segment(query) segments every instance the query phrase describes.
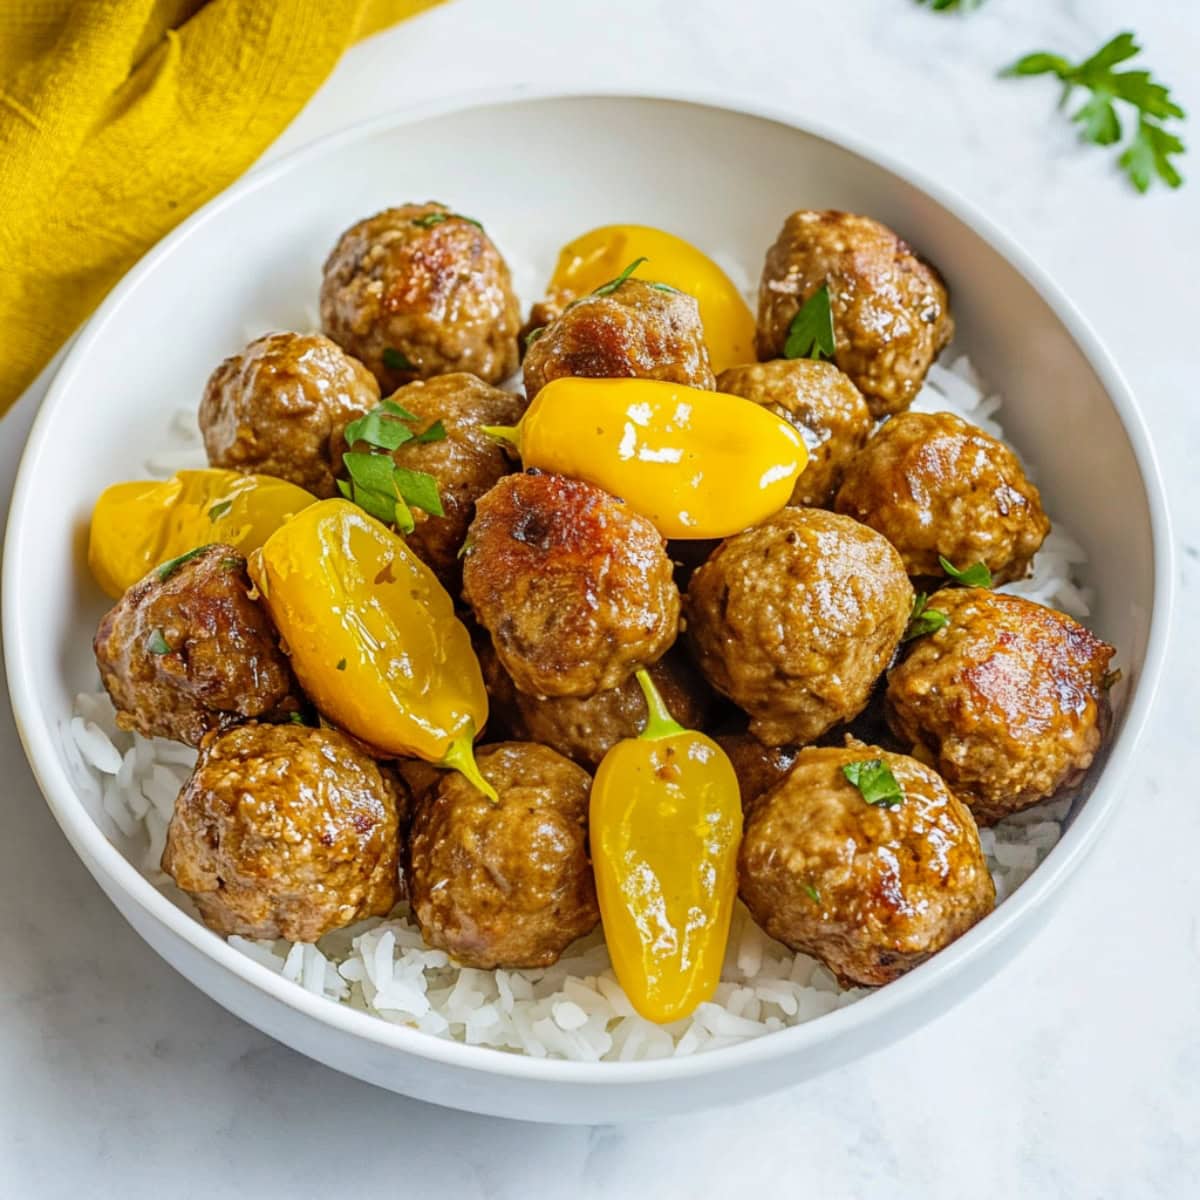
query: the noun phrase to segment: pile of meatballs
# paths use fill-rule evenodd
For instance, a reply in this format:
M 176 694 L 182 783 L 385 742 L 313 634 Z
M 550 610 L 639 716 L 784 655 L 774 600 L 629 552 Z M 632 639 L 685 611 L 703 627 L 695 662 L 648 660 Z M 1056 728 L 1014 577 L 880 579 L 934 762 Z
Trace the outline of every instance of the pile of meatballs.
M 321 497 L 336 496 L 347 426 L 391 394 L 425 426 L 443 422 L 445 439 L 401 445 L 394 461 L 437 478 L 445 515 L 420 514 L 407 542 L 453 595 L 472 633 L 492 704 L 477 763 L 500 797 L 495 805 L 460 775 L 414 760 L 386 761 L 324 720 L 302 692 L 238 552 L 218 545 L 134 585 L 102 620 L 93 646 L 121 727 L 198 746 L 198 762 L 175 807 L 162 864 L 218 934 L 308 941 L 407 900 L 428 944 L 478 968 L 546 966 L 599 921 L 587 840 L 590 776 L 612 744 L 641 731 L 647 712 L 633 672 L 646 667 L 678 722 L 716 735 L 736 766 L 745 814 L 738 889 L 753 918 L 774 938 L 822 960 L 845 985 L 883 985 L 936 952 L 989 912 L 996 898 L 976 829 L 1079 784 L 1107 727 L 1106 675 L 1113 649 L 1063 613 L 992 589 L 956 586 L 941 564 L 986 564 L 995 583 L 1021 579 L 1050 529 L 1037 492 L 1008 447 L 955 416 L 907 411 L 953 328 L 943 280 L 893 232 L 869 218 L 837 212 L 794 212 L 765 256 L 758 306 L 757 361 L 713 375 L 696 300 L 653 285 L 653 261 L 616 288 L 536 308 L 524 326 L 506 263 L 482 226 L 437 203 L 393 207 L 346 230 L 325 263 L 319 303 L 323 333 L 270 333 L 216 367 L 200 401 L 199 420 L 210 465 L 282 477 Z M 799 429 L 811 454 L 788 506 L 761 524 L 716 543 L 669 542 L 619 498 L 583 481 L 521 469 L 482 425 L 514 425 L 540 387 L 561 376 L 656 379 L 729 392 L 766 406 Z M 833 362 L 782 357 L 793 317 L 821 285 L 829 287 L 837 349 Z M 885 761 L 904 793 L 894 806 L 868 803 L 841 768 L 867 758 Z M 946 621 L 932 632 L 906 637 L 918 592 Z M 525 395 L 500 389 L 523 364 Z

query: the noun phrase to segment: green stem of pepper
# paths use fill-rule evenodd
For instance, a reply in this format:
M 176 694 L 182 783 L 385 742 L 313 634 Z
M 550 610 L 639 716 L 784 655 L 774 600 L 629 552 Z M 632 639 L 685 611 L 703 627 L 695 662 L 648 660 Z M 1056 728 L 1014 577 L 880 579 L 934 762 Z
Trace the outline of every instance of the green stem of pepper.
M 514 426 L 500 425 L 479 425 L 481 431 L 494 438 L 509 443 L 516 448 L 519 454 L 521 449 L 521 426 L 519 424 Z
M 658 740 L 687 732 L 684 727 L 674 720 L 653 683 L 646 669 L 641 669 L 636 672 L 636 678 L 645 698 L 648 711 L 648 716 L 645 728 L 639 736 L 645 740 Z
M 499 804 L 499 797 L 495 789 L 483 776 L 474 757 L 473 748 L 475 731 L 473 722 L 470 722 L 461 734 L 452 741 L 439 766 L 459 771 L 478 790 L 494 804 Z

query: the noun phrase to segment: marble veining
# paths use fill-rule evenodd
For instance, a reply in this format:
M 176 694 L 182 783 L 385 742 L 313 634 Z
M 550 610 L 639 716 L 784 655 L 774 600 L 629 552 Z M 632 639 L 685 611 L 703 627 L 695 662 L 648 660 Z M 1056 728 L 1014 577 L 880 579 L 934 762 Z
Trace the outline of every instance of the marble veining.
M 1153 729 L 1123 806 L 1040 936 L 998 976 L 934 1025 L 871 1057 L 799 1088 L 736 1108 L 633 1127 L 542 1128 L 447 1112 L 377 1091 L 301 1058 L 228 1015 L 177 976 L 124 924 L 68 848 L 39 797 L 5 706 L 0 725 L 4 824 L 0 868 L 0 1198 L 273 1196 L 441 1194 L 465 1200 L 545 1197 L 682 1197 L 793 1193 L 833 1200 L 843 1197 L 1179 1198 L 1200 1194 L 1200 906 L 1195 850 L 1200 822 L 1192 776 L 1200 645 L 1184 628 L 1200 592 L 1200 476 L 1191 460 L 1200 430 L 1195 398 L 1194 286 L 1185 272 L 1200 256 L 1200 184 L 1139 199 L 1113 170 L 1112 155 L 1078 145 L 1048 82 L 998 83 L 995 69 L 1037 47 L 1083 56 L 1121 28 L 1134 28 L 1187 110 L 1200 113 L 1200 9 L 1190 0 L 991 0 L 972 18 L 939 17 L 904 0 L 614 0 L 602 6 L 560 0 L 460 0 L 356 48 L 272 150 L 272 155 L 366 116 L 459 90 L 515 84 L 699 90 L 784 108 L 890 152 L 966 195 L 1038 257 L 1099 330 L 1139 395 L 1167 475 L 1180 552 L 1180 635 Z M 45 375 L 0 426 L 0 495 L 6 507 L 20 445 L 48 380 Z

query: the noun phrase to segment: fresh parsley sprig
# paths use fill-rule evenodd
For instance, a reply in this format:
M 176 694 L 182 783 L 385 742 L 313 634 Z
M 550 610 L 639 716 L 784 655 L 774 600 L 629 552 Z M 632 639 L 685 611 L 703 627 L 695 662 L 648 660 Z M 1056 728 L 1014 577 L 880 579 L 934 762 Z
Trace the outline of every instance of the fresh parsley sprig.
M 1059 54 L 1041 51 L 1025 55 L 1002 72 L 1003 77 L 1025 77 L 1052 74 L 1064 84 L 1060 107 L 1064 107 L 1077 87 L 1085 88 L 1091 95 L 1070 117 L 1080 125 L 1083 140 L 1102 146 L 1116 145 L 1125 134 L 1119 104 L 1130 106 L 1136 114 L 1136 129 L 1117 162 L 1139 193 L 1146 193 L 1156 177 L 1171 188 L 1180 188 L 1184 179 L 1171 159 L 1185 154 L 1185 143 L 1162 122 L 1185 119 L 1185 112 L 1171 97 L 1169 89 L 1144 70 L 1115 70 L 1142 52 L 1132 31 L 1119 33 L 1088 59 L 1074 65 Z
M 920 592 L 915 598 L 908 623 L 901 638 L 901 643 L 933 633 L 942 628 L 948 623 L 948 616 L 942 611 L 928 608 L 929 596 Z
M 446 211 L 434 211 L 412 219 L 411 224 L 421 228 L 428 229 L 438 225 L 452 218 L 464 221 L 482 230 L 484 228 L 481 222 L 476 219 L 459 213 Z
M 899 806 L 904 800 L 903 790 L 887 763 L 881 757 L 853 762 L 843 765 L 842 771 L 847 780 L 857 789 L 865 802 L 870 805 L 890 808 Z
M 826 282 L 804 302 L 790 323 L 783 353 L 786 359 L 810 358 L 819 361 L 822 357 L 833 358 L 836 346 L 829 288 Z
M 958 11 L 963 12 L 974 10 L 981 6 L 984 0 L 917 0 L 918 4 L 926 5 L 936 12 Z
M 992 576 L 990 570 L 984 562 L 977 562 L 963 569 L 959 569 L 944 556 L 939 555 L 939 562 L 944 572 L 952 581 L 960 586 L 967 587 L 990 588 L 992 584 Z
M 393 400 L 385 399 L 373 410 L 345 427 L 344 438 L 349 447 L 364 444 L 370 448 L 366 451 L 350 450 L 343 454 L 343 461 L 349 480 L 337 480 L 341 494 L 381 521 L 394 525 L 403 533 L 411 532 L 415 526 L 412 508 L 419 508 L 434 516 L 445 516 L 436 478 L 432 474 L 396 465 L 390 452 L 408 443 L 419 444 L 443 440 L 448 435 L 440 419 L 418 434 L 408 426 L 422 419 Z

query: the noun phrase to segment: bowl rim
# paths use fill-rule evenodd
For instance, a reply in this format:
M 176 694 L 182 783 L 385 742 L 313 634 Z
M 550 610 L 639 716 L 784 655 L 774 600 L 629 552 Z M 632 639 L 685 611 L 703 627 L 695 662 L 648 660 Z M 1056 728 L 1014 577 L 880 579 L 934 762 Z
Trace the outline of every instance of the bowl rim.
M 49 808 L 84 865 L 154 920 L 226 972 L 303 1016 L 384 1048 L 449 1066 L 516 1080 L 590 1086 L 674 1081 L 743 1068 L 847 1037 L 857 1029 L 886 1022 L 944 984 L 1027 922 L 1079 865 L 1115 809 L 1123 782 L 1139 748 L 1164 671 L 1174 593 L 1174 555 L 1167 502 L 1159 465 L 1144 420 L 1127 382 L 1086 318 L 1026 250 L 960 194 L 858 138 L 780 107 L 704 89 L 557 88 L 513 85 L 463 91 L 359 121 L 251 169 L 154 245 L 110 292 L 69 349 L 43 401 L 22 454 L 5 535 L 3 581 L 3 637 L 14 720 L 28 760 Z M 822 1017 L 706 1054 L 629 1062 L 588 1062 L 534 1057 L 441 1038 L 314 995 L 235 949 L 169 900 L 122 855 L 88 814 L 61 762 L 50 723 L 24 717 L 39 712 L 36 684 L 20 633 L 22 565 L 35 539 L 31 497 L 33 479 L 58 415 L 72 393 L 82 363 L 128 296 L 185 240 L 247 194 L 339 148 L 400 127 L 469 110 L 527 103 L 589 100 L 673 103 L 772 122 L 850 153 L 921 192 L 968 227 L 1025 279 L 1051 308 L 1100 381 L 1131 445 L 1146 495 L 1152 531 L 1153 597 L 1144 663 L 1126 709 L 1122 729 L 1086 803 L 1054 849 L 1015 894 L 939 955 L 890 985 Z

